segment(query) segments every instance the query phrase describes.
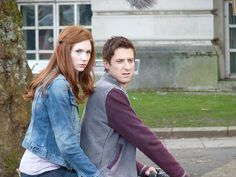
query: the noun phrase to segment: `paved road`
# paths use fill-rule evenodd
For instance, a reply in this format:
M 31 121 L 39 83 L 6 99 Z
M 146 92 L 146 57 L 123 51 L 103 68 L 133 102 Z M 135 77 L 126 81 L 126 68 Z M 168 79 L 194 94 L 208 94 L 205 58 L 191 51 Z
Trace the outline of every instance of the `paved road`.
M 163 142 L 167 147 L 174 155 L 183 165 L 190 175 L 192 177 L 236 177 L 236 137 L 228 137 L 222 138 L 199 138 L 177 139 L 164 139 Z M 137 159 L 146 164 L 150 165 L 154 165 L 154 163 L 148 159 L 145 155 L 138 151 L 137 155 Z

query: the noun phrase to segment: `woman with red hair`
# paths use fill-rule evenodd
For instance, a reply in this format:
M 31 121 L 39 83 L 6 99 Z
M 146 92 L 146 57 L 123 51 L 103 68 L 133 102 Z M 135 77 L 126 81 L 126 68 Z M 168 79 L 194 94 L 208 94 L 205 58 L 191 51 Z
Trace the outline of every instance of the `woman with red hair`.
M 80 26 L 68 26 L 61 31 L 54 51 L 46 68 L 36 76 L 28 87 L 24 97 L 27 100 L 32 100 L 32 111 L 31 120 L 22 145 L 26 150 L 21 160 L 19 169 L 21 177 L 78 177 L 101 177 L 100 173 L 84 153 L 80 146 L 80 124 L 77 104 L 81 102 L 93 92 L 94 75 L 92 70 L 95 60 L 95 50 L 93 37 L 89 31 Z

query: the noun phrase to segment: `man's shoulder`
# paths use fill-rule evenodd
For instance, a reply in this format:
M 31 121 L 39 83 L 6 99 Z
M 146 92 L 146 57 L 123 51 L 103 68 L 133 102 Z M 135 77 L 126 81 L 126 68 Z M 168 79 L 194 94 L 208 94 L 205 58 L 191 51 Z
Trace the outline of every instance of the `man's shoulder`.
M 95 85 L 95 92 L 104 93 L 109 93 L 111 90 L 115 89 L 123 91 L 122 90 L 119 86 L 118 86 L 115 84 L 105 80 L 99 80 Z
M 100 79 L 100 80 L 96 82 L 95 86 L 96 88 L 104 90 L 109 89 L 115 87 L 113 86 L 116 86 L 108 81 Z

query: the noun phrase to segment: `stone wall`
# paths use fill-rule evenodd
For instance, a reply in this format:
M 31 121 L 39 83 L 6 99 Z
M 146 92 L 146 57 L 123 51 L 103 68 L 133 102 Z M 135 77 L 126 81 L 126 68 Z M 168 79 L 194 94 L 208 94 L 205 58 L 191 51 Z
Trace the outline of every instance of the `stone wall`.
M 143 49 L 138 48 L 137 58 L 141 59 L 140 60 L 140 65 L 138 73 L 134 78 L 129 88 L 133 89 L 137 88 L 146 89 L 144 88 L 153 89 L 182 90 L 214 90 L 217 88 L 218 76 L 217 60 L 218 58 L 215 50 L 213 47 L 205 46 L 192 47 L 190 46 L 167 46 L 165 47 L 151 48 Z

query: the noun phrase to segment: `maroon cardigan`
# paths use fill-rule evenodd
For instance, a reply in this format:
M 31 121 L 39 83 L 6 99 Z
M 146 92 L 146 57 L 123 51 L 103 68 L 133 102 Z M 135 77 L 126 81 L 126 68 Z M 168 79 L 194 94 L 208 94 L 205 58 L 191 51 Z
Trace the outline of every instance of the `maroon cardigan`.
M 170 177 L 174 176 L 175 177 L 188 177 L 188 175 L 181 165 L 180 165 L 155 134 L 146 126 L 142 122 L 137 116 L 133 110 L 125 93 L 120 90 L 113 88 L 109 93 L 107 97 L 106 104 L 106 109 L 108 118 L 108 122 L 109 126 L 119 133 L 121 136 L 141 151 L 149 158 L 167 173 Z M 144 165 L 139 162 L 136 163 L 138 172 L 141 176 L 145 176 L 145 172 L 149 167 Z

